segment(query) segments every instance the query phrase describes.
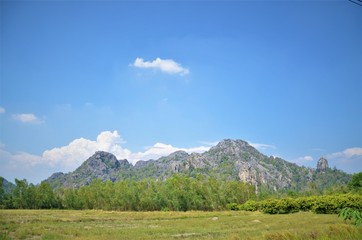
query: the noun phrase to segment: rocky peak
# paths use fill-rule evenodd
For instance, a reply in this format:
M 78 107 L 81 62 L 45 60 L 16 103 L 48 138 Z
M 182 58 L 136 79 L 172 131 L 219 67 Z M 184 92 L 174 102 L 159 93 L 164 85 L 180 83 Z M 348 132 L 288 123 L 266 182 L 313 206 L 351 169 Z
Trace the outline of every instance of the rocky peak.
M 218 153 L 224 155 L 228 155 L 235 156 L 239 155 L 244 152 L 247 152 L 256 155 L 260 154 L 257 150 L 245 141 L 241 140 L 239 140 L 225 139 L 220 142 L 209 150 L 210 153 Z
M 317 172 L 326 172 L 329 167 L 327 159 L 326 159 L 323 157 L 322 157 L 318 160 L 317 165 Z
M 245 141 L 241 140 L 239 140 L 225 139 L 220 142 L 214 147 L 212 148 L 220 149 L 237 148 L 244 148 L 250 145 Z
M 113 169 L 117 169 L 120 167 L 120 163 L 114 155 L 110 153 L 102 151 L 97 151 L 85 162 L 88 166 L 96 170 Z
M 186 160 L 189 156 L 190 155 L 186 152 L 181 150 L 179 151 L 174 152 L 169 155 L 165 157 L 159 158 L 166 162 L 181 161 Z
M 182 150 L 178 150 L 180 151 L 177 151 L 173 153 L 170 154 L 169 157 L 174 158 L 181 158 L 188 157 L 189 155 L 188 153 Z

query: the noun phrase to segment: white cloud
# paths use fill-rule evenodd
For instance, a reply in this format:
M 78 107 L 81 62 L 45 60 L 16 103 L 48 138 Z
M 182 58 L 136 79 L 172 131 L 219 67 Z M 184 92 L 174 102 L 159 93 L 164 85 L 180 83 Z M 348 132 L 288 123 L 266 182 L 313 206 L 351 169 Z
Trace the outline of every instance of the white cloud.
M 0 108 L 0 114 L 5 113 L 5 108 L 1 107 Z
M 249 141 L 248 142 L 249 144 L 255 148 L 261 151 L 262 150 L 271 149 L 275 149 L 277 148 L 273 145 L 266 144 L 260 143 L 253 143 Z
M 164 59 L 156 58 L 155 60 L 151 61 L 146 61 L 145 62 L 143 58 L 136 58 L 136 59 L 132 65 L 131 63 L 131 66 L 139 68 L 148 68 L 157 69 L 163 72 L 170 74 L 176 74 L 185 75 L 189 74 L 189 69 L 182 67 L 182 65 L 178 63 L 171 59 Z
M 88 140 L 90 139 L 81 138 L 73 140 L 72 142 L 65 146 L 44 151 L 43 158 L 48 161 L 49 164 L 53 166 L 60 165 L 67 168 L 69 172 L 81 164 L 85 160 L 92 155 L 97 151 L 105 151 L 110 152 L 116 155 L 120 159 L 129 158 L 131 153 L 129 150 L 122 148 L 120 144 L 124 143 L 121 137 L 117 131 L 109 132 L 111 131 L 104 131 L 99 134 L 96 141 Z
M 306 156 L 299 158 L 299 160 L 305 162 L 309 162 L 313 161 L 313 157 L 309 156 Z
M 26 179 L 30 182 L 36 184 L 50 176 L 53 172 L 58 171 L 51 168 L 44 163 L 44 159 L 40 156 L 27 153 L 23 152 L 13 154 L 6 151 L 0 148 L 0 175 L 13 183 L 15 178 L 22 179 Z
M 300 157 L 296 159 L 295 159 L 291 161 L 299 165 L 309 165 L 314 160 L 312 156 L 304 156 Z
M 33 124 L 37 123 L 41 123 L 44 121 L 33 114 L 31 113 L 24 113 L 22 114 L 15 114 L 13 115 L 13 119 L 14 119 L 21 122 L 26 123 L 33 123 Z
M 147 148 L 146 151 L 131 154 L 130 158 L 131 162 L 135 163 L 139 160 L 142 160 L 157 159 L 162 156 L 166 156 L 174 152 L 179 151 L 184 151 L 188 153 L 194 153 L 192 152 L 200 153 L 204 152 L 210 149 L 210 147 L 203 146 L 191 148 L 180 148 L 172 146 L 172 145 L 160 143 L 156 143 L 151 147 Z
M 362 157 L 362 148 L 361 148 L 355 147 L 357 148 L 351 148 L 345 149 L 345 150 L 341 152 L 337 152 L 329 155 L 330 158 L 343 158 L 347 159 L 355 157 Z
M 341 169 L 347 172 L 353 173 L 362 171 L 362 148 L 358 147 L 354 147 L 356 148 L 348 148 L 340 152 L 336 152 L 328 155 L 326 155 L 326 157 L 329 162 L 329 166 L 332 167 L 336 166 L 339 169 Z
M 34 183 L 37 183 L 46 178 L 55 172 L 67 172 L 72 171 L 79 167 L 83 162 L 97 151 L 106 151 L 114 154 L 119 160 L 126 159 L 133 164 L 140 160 L 158 159 L 163 156 L 166 156 L 176 151 L 182 150 L 189 153 L 196 152 L 201 153 L 211 148 L 203 146 L 191 148 L 183 148 L 175 147 L 171 145 L 162 143 L 157 143 L 152 146 L 147 148 L 142 152 L 133 152 L 121 146 L 126 142 L 121 137 L 117 131 L 104 131 L 99 134 L 95 140 L 91 140 L 84 138 L 79 138 L 72 141 L 67 145 L 44 151 L 40 156 L 22 152 L 13 154 L 1 149 L 0 150 L 0 161 L 2 168 L 0 168 L 0 176 L 8 177 L 8 179 L 21 178 L 25 178 Z M 37 169 L 42 172 L 37 173 Z M 23 170 L 28 168 L 28 171 Z
M 330 168 L 336 167 L 336 168 L 344 171 L 349 173 L 353 173 L 362 171 L 362 148 L 358 147 L 354 147 L 356 148 L 348 148 L 342 151 L 324 155 L 324 157 L 328 160 L 329 166 Z M 310 166 L 308 167 L 316 168 L 316 162 L 314 162 L 314 160 L 312 156 L 304 156 L 291 161 L 301 165 Z

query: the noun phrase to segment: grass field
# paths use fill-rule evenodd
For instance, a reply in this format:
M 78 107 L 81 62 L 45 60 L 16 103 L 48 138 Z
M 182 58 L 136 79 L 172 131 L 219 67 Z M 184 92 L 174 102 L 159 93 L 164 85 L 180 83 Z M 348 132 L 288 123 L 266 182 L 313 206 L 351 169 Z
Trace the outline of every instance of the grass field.
M 91 211 L 45 210 L 0 210 L 0 239 L 279 239 L 362 239 L 362 229 L 346 223 L 335 215 L 320 215 L 307 212 L 284 215 L 268 215 L 256 212 L 233 212 L 229 211 L 221 212 L 129 212 Z

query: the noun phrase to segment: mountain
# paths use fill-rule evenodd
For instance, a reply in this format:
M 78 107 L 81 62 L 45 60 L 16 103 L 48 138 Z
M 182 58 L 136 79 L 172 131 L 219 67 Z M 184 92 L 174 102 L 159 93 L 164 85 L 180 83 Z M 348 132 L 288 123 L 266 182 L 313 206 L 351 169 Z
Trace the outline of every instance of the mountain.
M 10 192 L 15 186 L 14 184 L 6 180 L 5 178 L 1 177 L 0 178 L 0 189 L 2 188 L 6 194 L 7 193 Z
M 338 170 L 329 168 L 327 160 L 322 158 L 318 162 L 318 166 L 317 170 L 310 168 L 302 167 L 279 158 L 265 156 L 246 142 L 241 140 L 233 140 L 227 139 L 220 142 L 209 150 L 201 154 L 195 153 L 189 154 L 183 151 L 178 151 L 156 160 L 138 161 L 134 166 L 126 160 L 117 160 L 113 154 L 105 152 L 99 151 L 89 158 L 78 168 L 74 171 L 66 174 L 62 173 L 55 173 L 46 180 L 53 188 L 64 187 L 79 187 L 83 185 L 87 185 L 96 179 L 116 181 L 130 179 L 139 180 L 149 178 L 163 180 L 174 174 L 182 173 L 195 177 L 199 174 L 211 176 L 224 180 L 239 180 L 254 185 L 257 192 L 262 188 L 277 191 L 275 190 L 287 189 L 299 191 L 307 188 L 312 184 L 315 189 L 322 189 L 337 184 L 345 184 L 351 179 L 351 175 Z

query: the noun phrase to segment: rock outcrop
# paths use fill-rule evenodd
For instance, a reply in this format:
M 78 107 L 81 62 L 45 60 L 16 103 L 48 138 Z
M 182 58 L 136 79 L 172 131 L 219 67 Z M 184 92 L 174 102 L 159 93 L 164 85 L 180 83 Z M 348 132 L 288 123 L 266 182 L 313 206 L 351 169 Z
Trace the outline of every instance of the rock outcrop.
M 318 160 L 317 165 L 317 172 L 325 173 L 329 167 L 327 159 L 326 159 L 323 157 L 322 157 Z
M 283 189 L 302 189 L 307 187 L 308 183 L 317 181 L 320 176 L 326 179 L 334 174 L 318 174 L 316 173 L 332 171 L 328 168 L 328 163 L 326 159 L 322 158 L 318 161 L 317 171 L 313 169 L 299 166 L 295 164 L 276 157 L 269 157 L 262 154 L 245 141 L 227 139 L 222 141 L 208 151 L 201 154 L 195 153 L 189 154 L 183 151 L 178 151 L 156 160 L 138 161 L 134 166 L 126 160 L 118 160 L 113 154 L 105 152 L 97 152 L 83 163 L 82 165 L 73 172 L 66 174 L 60 173 L 56 173 L 47 179 L 53 188 L 62 187 L 77 187 L 90 184 L 95 179 L 118 181 L 128 179 L 138 180 L 145 179 L 153 179 L 164 180 L 174 174 L 185 174 L 196 177 L 198 175 L 212 176 L 226 181 L 233 180 L 241 181 L 255 186 L 257 193 L 261 187 L 276 191 Z M 350 178 L 347 173 L 339 172 L 338 182 L 346 182 Z M 323 186 L 327 186 L 329 183 L 323 180 Z

